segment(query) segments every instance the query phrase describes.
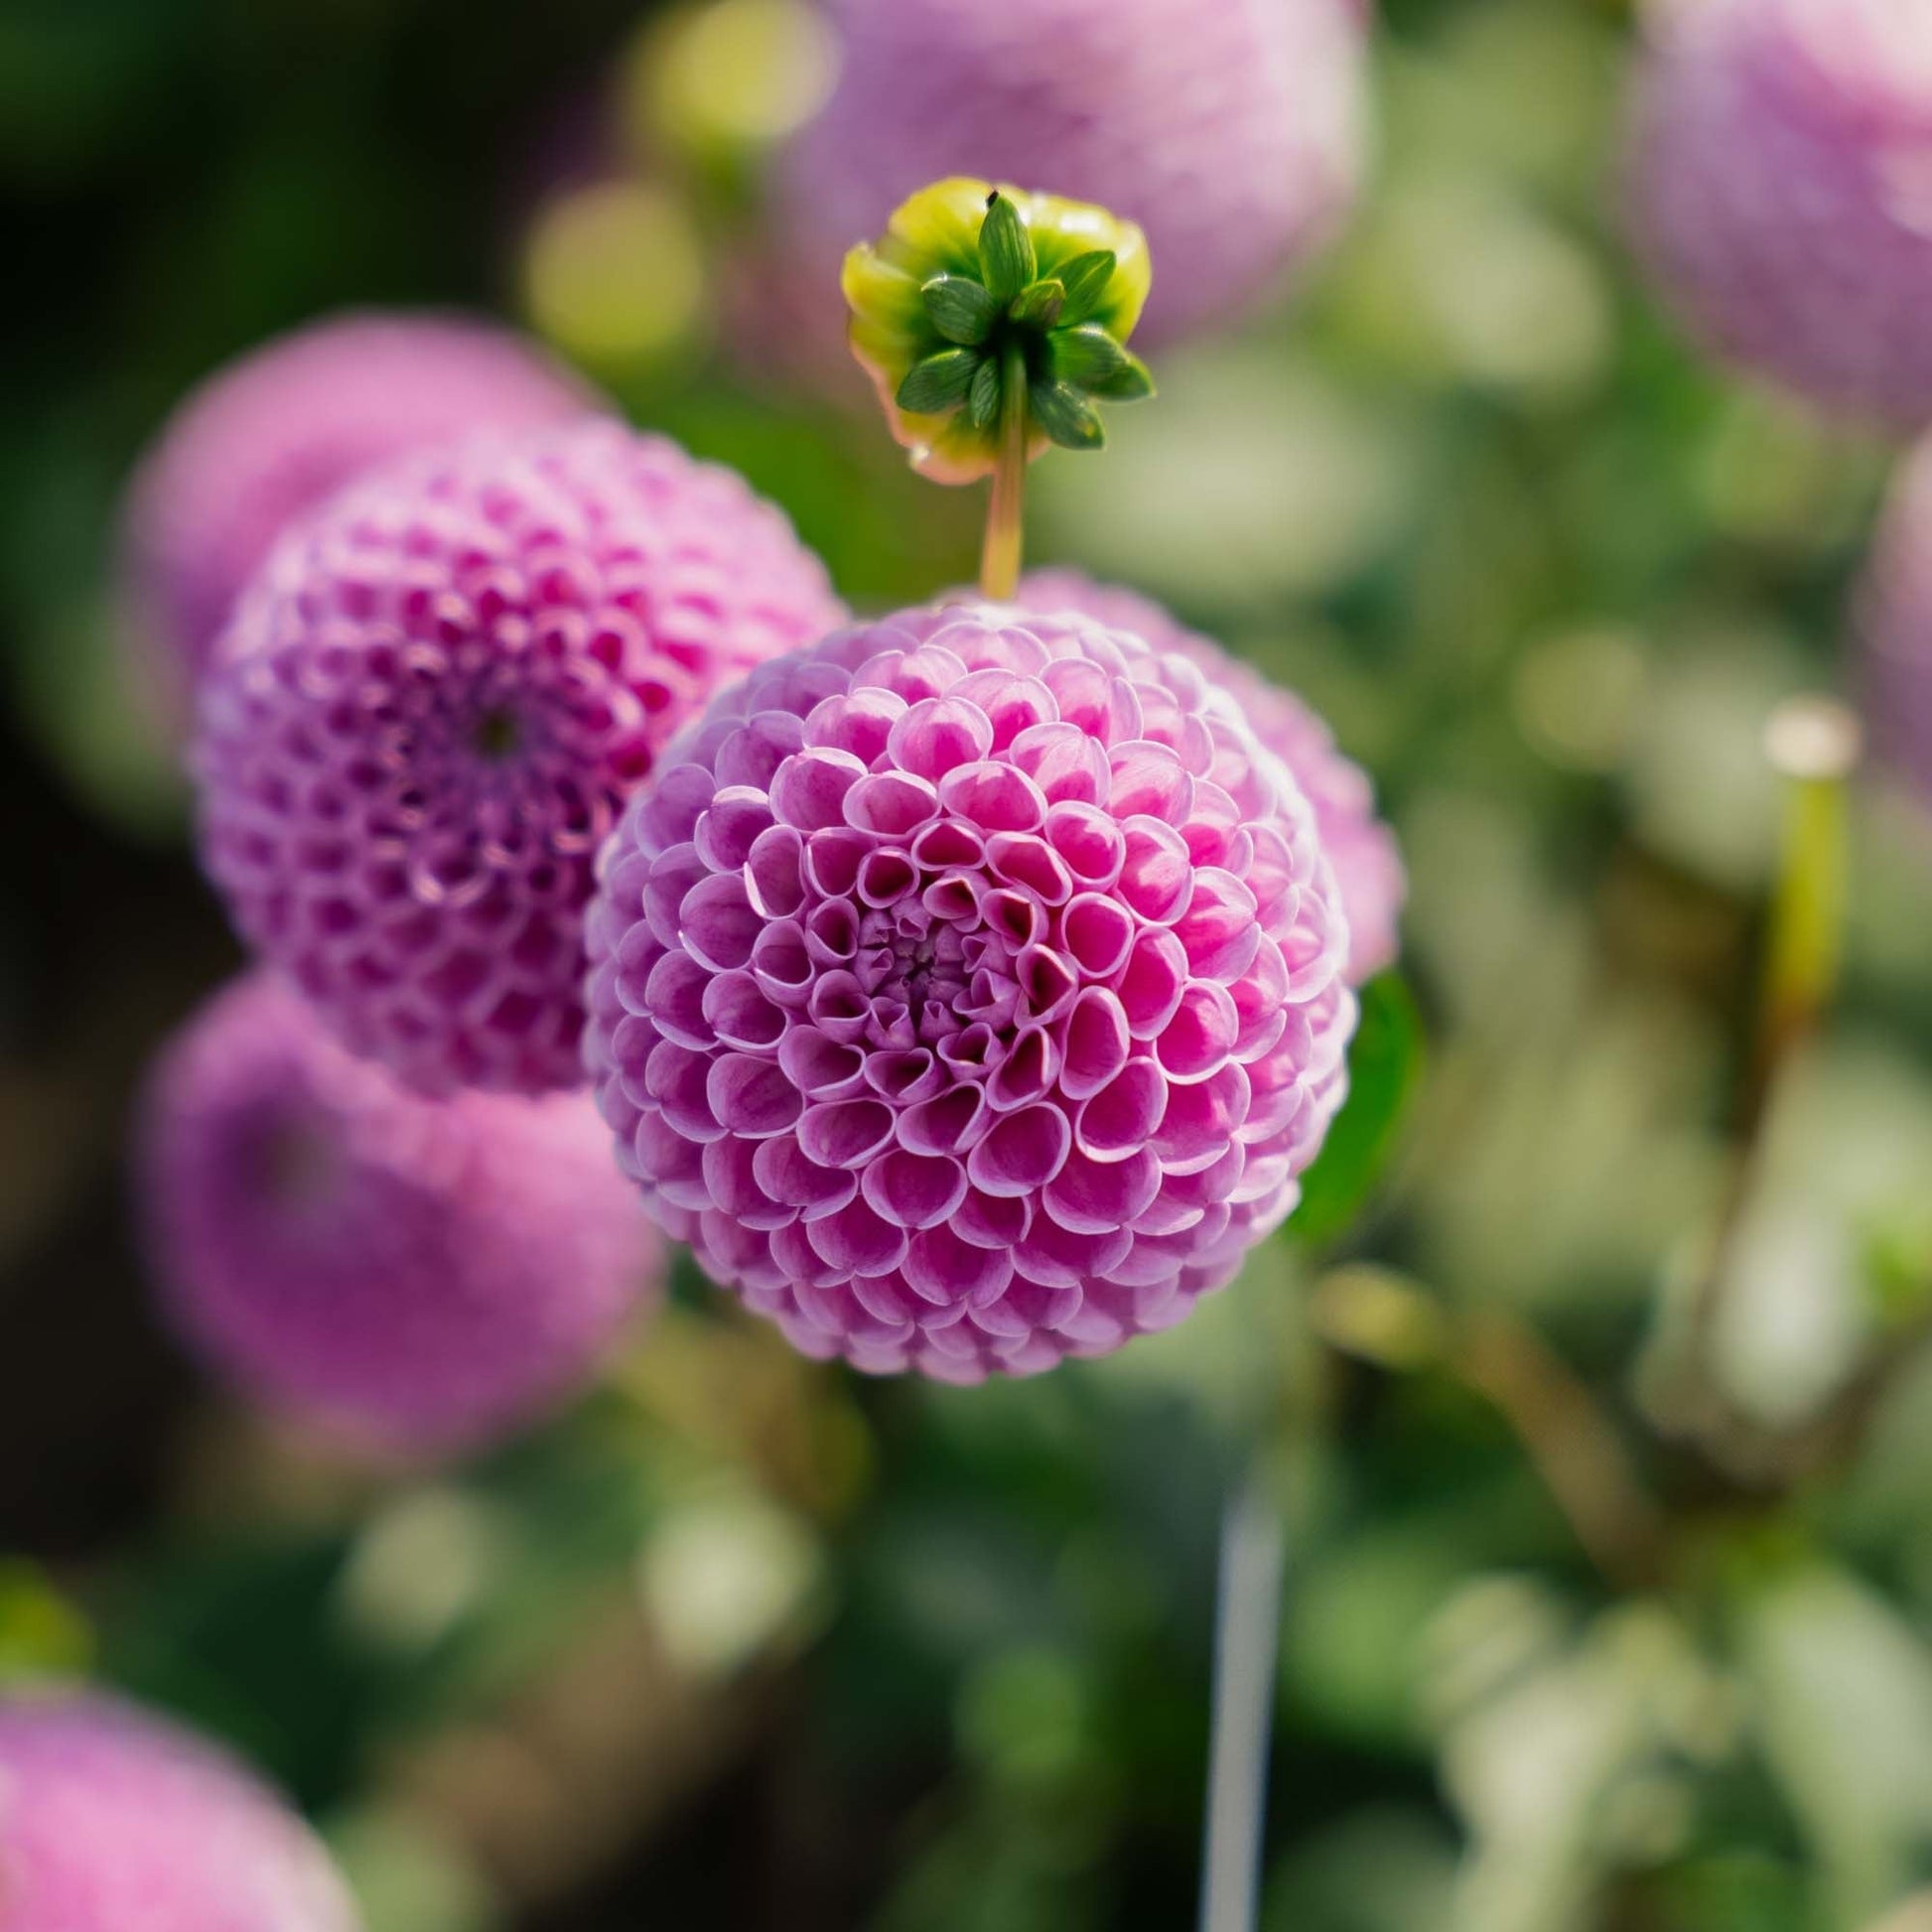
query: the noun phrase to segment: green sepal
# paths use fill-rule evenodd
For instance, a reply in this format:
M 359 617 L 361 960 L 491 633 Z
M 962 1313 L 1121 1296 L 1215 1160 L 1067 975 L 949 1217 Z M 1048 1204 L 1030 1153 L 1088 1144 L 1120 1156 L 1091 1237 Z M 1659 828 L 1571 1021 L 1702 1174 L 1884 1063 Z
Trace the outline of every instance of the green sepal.
M 979 235 L 979 251 L 984 283 L 995 300 L 1004 306 L 1036 279 L 1036 259 L 1033 240 L 1014 204 L 996 190 L 987 199 L 987 212 Z
M 923 283 L 921 294 L 926 313 L 936 331 L 950 343 L 972 346 L 984 343 L 999 317 L 1000 305 L 982 283 L 968 276 L 942 273 Z
M 974 374 L 967 395 L 967 416 L 973 428 L 982 432 L 990 430 L 998 422 L 1001 411 L 1003 388 L 1001 367 L 996 359 L 987 356 Z
M 960 346 L 937 351 L 914 363 L 896 392 L 898 406 L 915 414 L 936 414 L 954 407 L 965 398 L 979 369 L 987 359 L 975 348 Z
M 1034 420 L 1055 445 L 1072 450 L 1093 450 L 1104 446 L 1105 432 L 1098 414 L 1074 388 L 1063 382 L 1050 380 L 1033 385 L 1030 392 L 1030 405 Z
M 1045 347 L 1046 371 L 1050 377 L 1084 390 L 1093 390 L 1127 365 L 1128 352 L 1109 333 L 1095 325 L 1056 329 L 1047 338 Z
M 1044 278 L 1031 283 L 1009 304 L 1008 315 L 1017 324 L 1046 330 L 1053 329 L 1061 317 L 1064 303 L 1064 289 L 1056 279 Z
M 1066 294 L 1059 320 L 1062 325 L 1075 325 L 1088 320 L 1106 291 L 1115 271 L 1117 256 L 1112 249 L 1097 249 L 1084 252 L 1061 264 L 1056 274 Z
M 1121 366 L 1110 374 L 1086 385 L 1091 395 L 1107 401 L 1128 402 L 1146 399 L 1157 393 L 1151 373 L 1144 362 L 1130 351 L 1123 349 Z

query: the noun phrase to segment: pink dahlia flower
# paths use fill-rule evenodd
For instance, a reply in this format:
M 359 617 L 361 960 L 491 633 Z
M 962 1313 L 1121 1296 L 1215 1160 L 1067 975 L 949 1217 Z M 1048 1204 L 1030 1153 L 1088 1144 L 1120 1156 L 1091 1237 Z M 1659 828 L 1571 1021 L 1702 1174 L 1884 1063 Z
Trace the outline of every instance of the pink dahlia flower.
M 1932 444 L 1910 456 L 1899 471 L 1865 570 L 1858 599 L 1866 722 L 1876 752 L 1932 805 Z
M 281 981 L 259 971 L 218 994 L 168 1046 L 154 1071 L 139 1124 L 137 1172 L 149 1247 L 174 1320 L 199 1351 L 268 1406 L 305 1413 L 368 1441 L 417 1450 L 466 1446 L 509 1430 L 573 1393 L 660 1275 L 661 1247 L 631 1188 L 612 1165 L 607 1134 L 586 1094 L 523 1097 L 473 1093 L 433 1102 L 404 1091 L 380 1067 L 345 1052 Z
M 451 316 L 350 314 L 305 328 L 234 361 L 193 392 L 165 425 L 130 485 L 125 514 L 124 565 L 137 644 L 153 659 L 141 667 L 169 709 L 183 709 L 240 593 L 282 529 L 370 467 L 409 451 L 450 442 L 483 428 L 531 429 L 577 420 L 601 407 L 592 393 L 523 339 L 498 328 Z
M 1041 620 L 986 607 L 909 611 L 765 665 L 714 702 L 606 848 L 591 931 L 589 1063 L 622 1163 L 662 1224 L 807 1353 L 962 1381 L 1039 1370 L 1176 1321 L 1282 1219 L 1342 1096 L 1355 1004 L 1342 973 L 1347 928 L 1310 807 L 1225 695 L 1188 658 L 1070 615 Z
M 842 615 L 820 567 L 781 515 L 729 472 L 695 463 L 671 443 L 594 421 L 518 439 L 486 438 L 405 462 L 352 487 L 284 537 L 241 606 L 205 682 L 197 751 L 204 858 L 245 938 L 294 979 L 350 1045 L 430 1094 L 466 1085 L 530 1092 L 581 1083 L 582 915 L 596 851 L 665 741 L 731 676 L 821 633 Z
M 1925 159 L 1932 146 L 1932 69 L 1924 8 L 1903 0 L 1657 0 L 1638 71 L 1630 168 L 1637 238 L 1662 288 L 1696 333 L 1721 351 L 1829 406 L 1916 425 L 1932 417 L 1932 340 L 1924 321 L 1932 302 L 1932 196 Z
M 1360 186 L 1366 156 L 1365 12 L 1362 0 L 835 0 L 830 11 L 845 46 L 841 77 L 830 102 L 781 157 L 772 203 L 774 250 L 799 262 L 778 276 L 783 288 L 814 280 L 831 296 L 845 249 L 882 231 L 895 207 L 925 183 L 961 174 L 1100 204 L 1146 229 L 1156 276 L 1139 341 L 1156 346 L 1238 313 L 1318 253 L 1340 228 Z
M 1286 765 L 1313 809 L 1317 831 L 1336 877 L 1349 929 L 1348 979 L 1358 985 L 1393 963 L 1399 949 L 1398 921 L 1407 891 L 1406 875 L 1393 831 L 1376 815 L 1373 788 L 1365 772 L 1340 753 L 1326 724 L 1304 702 L 1201 633 L 1189 630 L 1160 605 L 1129 589 L 1098 584 L 1072 569 L 1030 572 L 1020 585 L 1018 603 L 1028 610 L 1073 612 L 1140 636 L 1160 651 L 1182 651 L 1237 700 L 1257 738 Z
M 356 1932 L 358 1917 L 319 1842 L 289 1808 L 227 1755 L 158 1719 L 98 1696 L 0 1694 L 0 1923 L 9 1932 Z

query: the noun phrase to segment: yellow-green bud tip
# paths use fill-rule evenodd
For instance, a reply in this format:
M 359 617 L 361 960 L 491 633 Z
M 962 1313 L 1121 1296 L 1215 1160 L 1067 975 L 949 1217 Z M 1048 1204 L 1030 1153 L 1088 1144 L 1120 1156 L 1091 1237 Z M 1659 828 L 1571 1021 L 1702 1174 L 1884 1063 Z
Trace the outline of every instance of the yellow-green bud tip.
M 842 271 L 853 351 L 875 383 L 895 436 L 924 476 L 960 484 L 994 473 L 999 460 L 1003 421 L 1014 406 L 1025 408 L 1028 458 L 1051 445 L 1095 449 L 1105 441 L 1096 403 L 1135 400 L 1154 393 L 1148 369 L 1126 346 L 1150 293 L 1151 267 L 1144 232 L 1099 207 L 954 177 L 918 191 L 896 210 L 881 238 L 852 248 Z

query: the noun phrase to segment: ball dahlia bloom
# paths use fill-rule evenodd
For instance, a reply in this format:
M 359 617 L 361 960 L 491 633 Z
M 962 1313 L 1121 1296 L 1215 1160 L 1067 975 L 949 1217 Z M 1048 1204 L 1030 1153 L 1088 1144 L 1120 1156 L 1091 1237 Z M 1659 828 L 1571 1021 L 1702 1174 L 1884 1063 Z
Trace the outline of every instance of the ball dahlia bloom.
M 267 1407 L 300 1413 L 379 1445 L 421 1451 L 468 1446 L 503 1433 L 570 1395 L 659 1279 L 662 1245 L 610 1157 L 608 1136 L 586 1094 L 526 1098 L 471 1092 L 438 1102 L 404 1091 L 380 1067 L 345 1052 L 279 979 L 260 971 L 222 990 L 167 1046 L 152 1073 L 138 1125 L 136 1176 L 149 1252 L 174 1323 L 198 1352 Z
M 1915 425 L 1932 417 L 1932 343 L 1923 320 L 1932 301 L 1932 195 L 1926 162 L 1932 150 L 1932 31 L 1924 6 L 1904 0 L 1656 0 L 1637 73 L 1629 168 L 1636 239 L 1664 293 L 1693 331 L 1716 349 L 1830 407 Z
M 1235 698 L 1259 741 L 1285 764 L 1313 810 L 1318 836 L 1334 872 L 1349 932 L 1347 976 L 1357 986 L 1392 964 L 1399 950 L 1399 917 L 1407 893 L 1406 874 L 1394 833 L 1376 813 L 1373 787 L 1365 772 L 1340 752 L 1326 723 L 1301 700 L 1203 634 L 1188 629 L 1162 606 L 1130 589 L 1097 583 L 1074 570 L 1044 569 L 1029 573 L 1021 582 L 1017 602 L 1024 610 L 1073 613 L 1141 636 L 1161 652 L 1182 652 Z
M 359 1918 L 320 1844 L 299 1818 L 262 1784 L 222 1752 L 168 1724 L 120 1703 L 95 1696 L 0 1694 L 0 1922 L 11 1932 L 355 1932 Z
M 589 1063 L 622 1163 L 662 1224 L 806 1353 L 961 1381 L 1035 1371 L 1176 1321 L 1282 1219 L 1342 1096 L 1355 1002 L 1342 974 L 1347 928 L 1310 806 L 1228 698 L 1186 657 L 1071 615 L 1039 620 L 995 607 L 906 611 L 763 666 L 718 699 L 628 812 L 606 852 L 591 926 Z
M 834 0 L 831 12 L 845 49 L 840 80 L 827 106 L 782 155 L 772 197 L 775 243 L 834 288 L 843 250 L 883 229 L 895 207 L 922 185 L 953 174 L 1019 182 L 1049 194 L 1100 203 L 1146 230 L 1158 272 L 1142 335 L 1156 347 L 1238 312 L 1317 253 L 1341 225 L 1360 185 L 1366 157 L 1365 5 L 1354 0 Z
M 599 420 L 519 438 L 484 437 L 369 477 L 284 536 L 241 606 L 203 686 L 196 764 L 204 860 L 243 936 L 312 998 L 345 1041 L 427 1094 L 469 1086 L 531 1092 L 581 1083 L 582 918 L 596 851 L 664 743 L 727 678 L 821 633 L 842 616 L 818 561 L 798 543 L 786 519 L 729 472 L 694 462 L 674 445 Z
M 184 400 L 163 428 L 131 481 L 124 512 L 123 571 L 143 672 L 169 709 L 182 711 L 238 597 L 280 531 L 363 472 L 393 457 L 491 427 L 513 431 L 566 423 L 596 412 L 601 405 L 589 390 L 522 338 L 499 328 L 452 316 L 371 313 L 336 317 L 277 340 L 221 369 Z
M 1905 460 L 1894 483 L 1857 597 L 1865 718 L 1875 752 L 1932 806 L 1932 446 L 1925 446 Z

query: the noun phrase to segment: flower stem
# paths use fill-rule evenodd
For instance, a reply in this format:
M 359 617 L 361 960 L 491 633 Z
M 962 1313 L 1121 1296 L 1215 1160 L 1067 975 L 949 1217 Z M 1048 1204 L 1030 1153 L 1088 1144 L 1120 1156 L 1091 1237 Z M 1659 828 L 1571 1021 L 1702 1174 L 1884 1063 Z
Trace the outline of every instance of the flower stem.
M 1028 382 L 1024 350 L 1017 343 L 1009 345 L 1003 355 L 1000 449 L 991 488 L 980 575 L 981 594 L 991 602 L 1011 602 L 1017 591 L 1023 552 L 1023 506 L 1027 454 Z

